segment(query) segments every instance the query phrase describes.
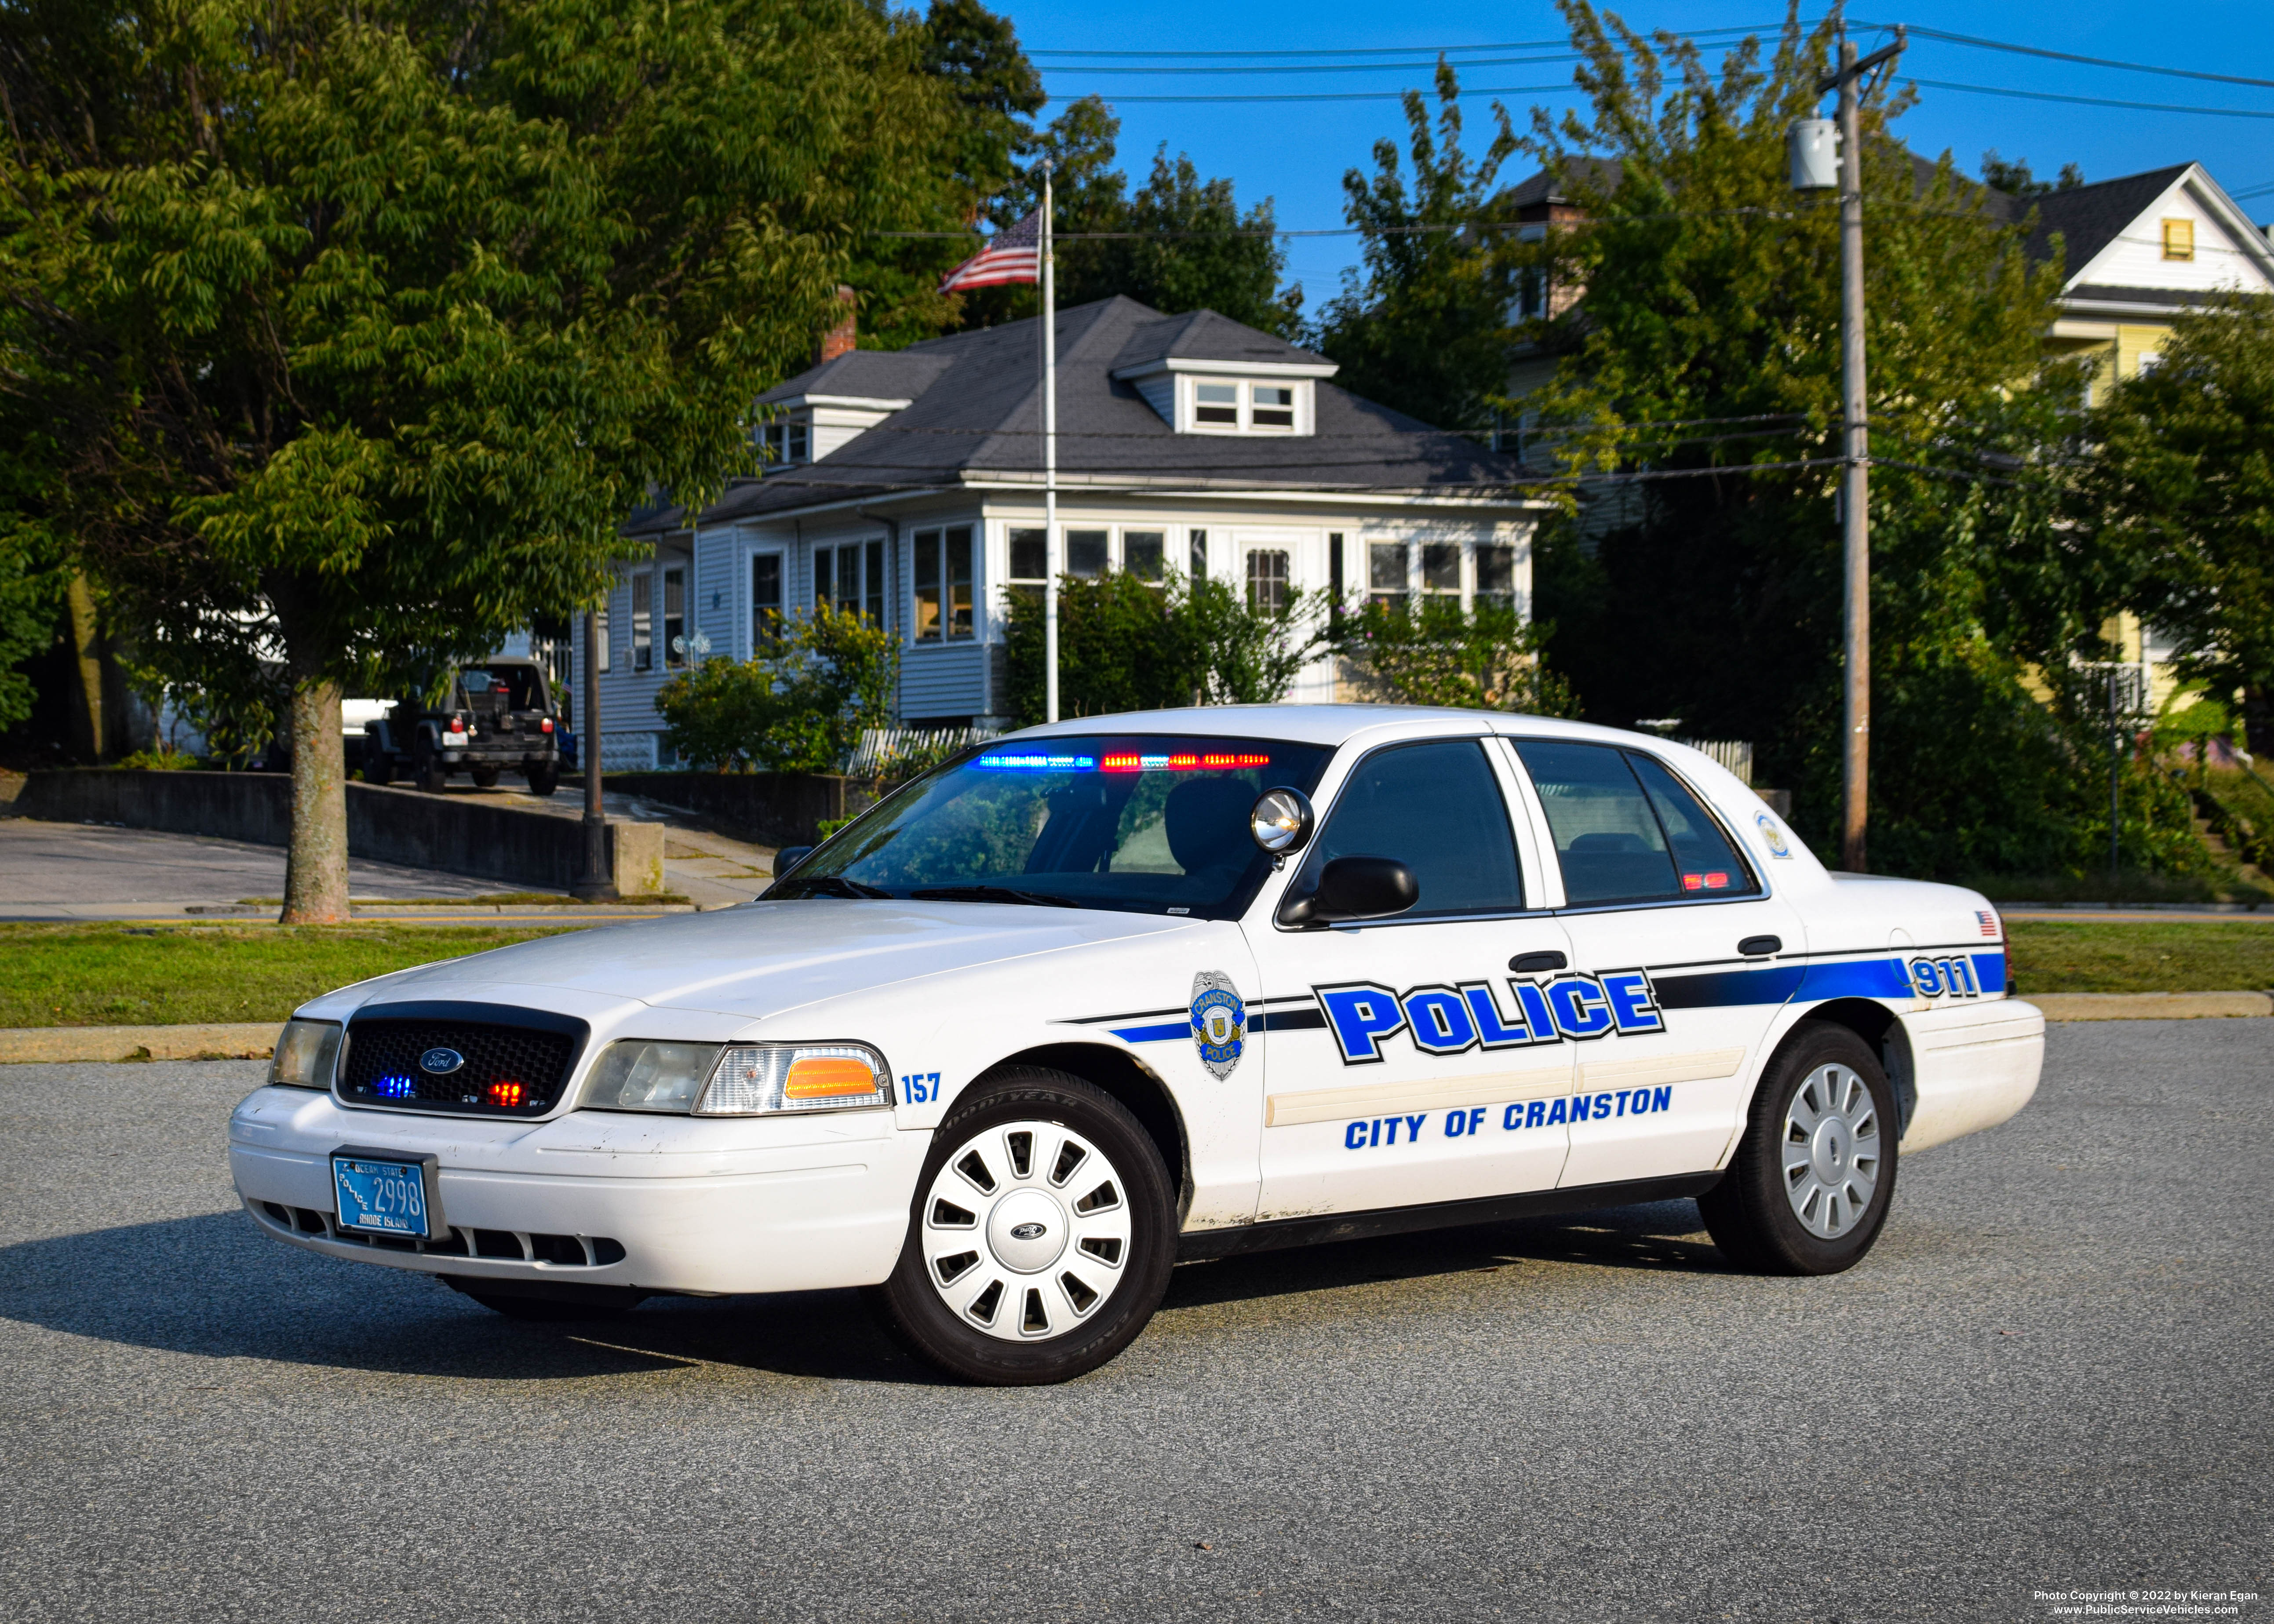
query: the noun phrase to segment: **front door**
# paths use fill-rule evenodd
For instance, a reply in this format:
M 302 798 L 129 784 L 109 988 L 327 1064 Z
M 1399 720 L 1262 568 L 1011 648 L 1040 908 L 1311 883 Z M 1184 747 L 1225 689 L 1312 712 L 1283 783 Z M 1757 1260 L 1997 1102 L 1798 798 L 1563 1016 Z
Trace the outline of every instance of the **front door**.
M 1577 996 L 1597 1040 L 1582 1044 L 1570 1110 L 1571 1152 L 1559 1183 L 1567 1187 L 1660 1177 L 1717 1167 L 1742 1123 L 1767 1034 L 1795 985 L 1806 945 L 1799 916 L 1780 898 L 1766 894 L 1760 878 L 1702 801 L 1653 754 L 1609 745 L 1522 738 L 1513 741 L 1549 831 L 1565 894 L 1560 921 L 1570 937 L 1575 971 L 1589 973 L 1604 989 L 1601 999 Z
M 1263 915 L 1247 928 L 1262 980 L 1266 1095 L 1259 1220 L 1425 1204 L 1554 1187 L 1566 1154 L 1567 1132 L 1530 1106 L 1568 1091 L 1571 1048 L 1510 989 L 1510 963 L 1559 963 L 1570 946 L 1557 921 L 1528 900 L 1509 808 L 1517 781 L 1495 742 L 1470 736 L 1387 746 L 1359 760 L 1322 814 L 1320 831 L 1285 895 L 1306 895 L 1327 861 L 1347 854 L 1392 857 L 1407 863 L 1419 882 L 1418 906 L 1392 920 L 1296 930 Z

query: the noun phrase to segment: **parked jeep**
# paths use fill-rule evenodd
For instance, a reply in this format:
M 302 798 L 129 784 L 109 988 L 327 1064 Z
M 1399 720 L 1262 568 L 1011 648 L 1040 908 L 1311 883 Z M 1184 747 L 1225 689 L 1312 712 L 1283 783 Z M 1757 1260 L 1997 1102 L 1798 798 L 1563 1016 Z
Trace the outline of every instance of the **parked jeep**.
M 501 658 L 458 671 L 443 707 L 431 709 L 414 698 L 395 703 L 385 718 L 367 723 L 364 771 L 366 782 L 383 785 L 406 775 L 422 790 L 440 793 L 450 773 L 464 770 L 478 787 L 492 787 L 506 770 L 522 772 L 532 793 L 551 796 L 559 786 L 561 719 L 542 665 L 527 658 Z

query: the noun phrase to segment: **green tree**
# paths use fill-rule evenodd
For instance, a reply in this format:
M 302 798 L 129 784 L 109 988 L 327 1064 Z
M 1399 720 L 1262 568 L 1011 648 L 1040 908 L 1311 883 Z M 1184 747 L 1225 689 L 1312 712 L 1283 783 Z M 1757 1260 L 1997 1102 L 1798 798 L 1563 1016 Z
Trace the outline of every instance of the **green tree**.
M 1175 575 L 1158 584 L 1118 571 L 1096 579 L 1061 576 L 1059 596 L 1061 715 L 1081 717 L 1207 703 L 1268 703 L 1281 700 L 1321 643 L 1323 599 L 1295 590 L 1278 606 L 1253 603 L 1225 582 Z M 1007 598 L 1007 703 L 1021 726 L 1038 724 L 1045 715 L 1044 615 L 1041 594 L 1023 592 Z
M 1557 625 L 1548 650 L 1601 721 L 1677 716 L 1692 734 L 1753 740 L 1764 781 L 1792 786 L 1803 831 L 1827 831 L 1837 818 L 1840 760 L 1841 536 L 1835 512 L 1840 383 L 1836 207 L 1789 191 L 1782 139 L 1789 119 L 1813 113 L 1834 26 L 1788 24 L 1769 50 L 1749 40 L 1711 69 L 1687 41 L 1641 38 L 1580 0 L 1568 0 L 1588 115 L 1534 114 L 1527 147 L 1545 166 L 1605 178 L 1594 193 L 1577 186 L 1587 220 L 1544 244 L 1560 284 L 1585 289 L 1555 335 L 1569 351 L 1552 385 L 1526 399 L 1568 473 L 1593 479 L 1587 523 L 1555 526 L 1540 548 L 1540 612 Z M 1943 160 L 1924 173 L 1889 132 L 1907 100 L 1876 90 L 1865 97 L 1866 295 L 1872 421 L 1872 852 L 1878 866 L 1919 873 L 2078 867 L 2105 836 L 2105 748 L 2089 744 L 2089 718 L 2059 680 L 2051 708 L 2031 693 L 2031 672 L 2066 673 L 2073 653 L 2092 653 L 2121 583 L 2102 551 L 2059 522 L 2081 372 L 2041 359 L 2061 271 L 2024 259 L 2026 230 L 1983 211 L 1981 191 Z
M 2124 560 L 2135 583 L 2130 595 L 2142 613 L 2172 639 L 2182 674 L 2218 694 L 2239 695 L 2240 718 L 2253 754 L 2274 752 L 2274 297 L 2234 296 L 2176 320 L 2155 367 L 2114 386 L 2091 422 L 2097 453 L 2078 489 L 2074 518 Z
M 1050 125 L 1034 134 L 1016 180 L 998 196 L 991 213 L 998 228 L 1020 220 L 1040 203 L 1043 162 L 1051 162 L 1053 189 L 1057 297 L 1061 309 L 1122 294 L 1170 314 L 1205 308 L 1287 338 L 1299 335 L 1301 291 L 1279 289 L 1286 259 L 1273 235 L 1274 208 L 1269 199 L 1240 213 L 1230 178 L 1202 179 L 1187 154 L 1170 160 L 1165 144 L 1156 153 L 1148 179 L 1133 198 L 1115 162 L 1120 123 L 1103 100 L 1091 95 L 1071 103 Z M 1031 317 L 1040 310 L 1038 289 L 1022 286 L 982 290 L 963 297 L 965 325 L 976 326 Z
M 1510 298 L 1521 263 L 1512 234 L 1494 229 L 1510 211 L 1496 189 L 1502 165 L 1519 147 L 1505 109 L 1495 105 L 1495 131 L 1482 156 L 1472 160 L 1463 147 L 1464 124 L 1454 69 L 1439 62 L 1435 120 L 1419 91 L 1404 97 L 1412 176 L 1409 183 L 1396 144 L 1386 138 L 1374 145 L 1375 174 L 1352 169 L 1344 176 L 1345 218 L 1360 232 L 1362 267 L 1346 272 L 1341 291 L 1321 310 L 1314 346 L 1340 365 L 1338 385 L 1435 425 L 1472 430 L 1489 429 L 1506 385 Z
M 1386 703 L 1513 711 L 1576 718 L 1580 708 L 1569 683 L 1547 665 L 1540 653 L 1554 628 L 1529 621 L 1512 608 L 1486 603 L 1465 612 L 1457 600 L 1431 598 L 1414 607 L 1370 599 L 1357 613 L 1337 617 L 1328 642 L 1369 696 Z
M 749 401 L 809 358 L 858 232 L 936 225 L 964 135 L 948 80 L 925 69 L 925 31 L 858 0 L 622 0 L 598 8 L 576 0 L 381 0 L 343 8 L 312 0 L 229 1 L 198 8 L 39 0 L 0 13 L 0 74 L 12 124 L 0 183 L 0 297 L 16 316 L 5 336 L 31 357 L 0 373 L 8 445 L 53 409 L 19 380 L 61 377 L 75 412 L 56 449 L 48 524 L 102 575 L 154 673 L 207 691 L 252 688 L 263 662 L 281 663 L 290 691 L 294 819 L 285 914 L 300 921 L 346 915 L 345 816 L 338 741 L 343 683 L 383 693 L 412 673 L 478 658 L 536 615 L 591 600 L 607 581 L 622 514 L 657 489 L 692 500 L 749 463 Z

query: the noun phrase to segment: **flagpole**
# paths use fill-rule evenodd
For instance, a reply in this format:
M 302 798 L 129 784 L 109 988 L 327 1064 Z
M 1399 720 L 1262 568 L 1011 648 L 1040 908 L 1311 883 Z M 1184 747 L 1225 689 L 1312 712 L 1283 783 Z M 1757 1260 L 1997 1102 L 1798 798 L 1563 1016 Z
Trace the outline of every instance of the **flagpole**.
M 1052 244 L 1051 163 L 1046 158 L 1043 164 L 1043 189 L 1040 244 L 1044 387 L 1045 515 L 1046 573 L 1044 597 L 1045 720 L 1053 724 L 1060 718 L 1059 659 L 1059 604 L 1060 545 L 1057 514 L 1057 399 L 1055 365 L 1054 259 Z

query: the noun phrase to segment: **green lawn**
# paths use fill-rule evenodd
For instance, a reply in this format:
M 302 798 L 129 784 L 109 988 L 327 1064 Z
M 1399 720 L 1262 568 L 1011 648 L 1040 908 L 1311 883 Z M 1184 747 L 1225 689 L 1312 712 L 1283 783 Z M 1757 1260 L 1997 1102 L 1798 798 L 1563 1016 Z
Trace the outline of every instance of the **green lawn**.
M 249 927 L 0 926 L 0 1027 L 282 1021 L 297 1004 L 326 989 L 391 971 L 557 932 L 560 928 L 428 927 L 387 924 L 293 929 Z M 2145 923 L 2010 921 L 2010 962 L 2018 993 L 2274 989 L 2274 922 Z
M 297 928 L 163 927 L 0 925 L 0 1027 L 278 1021 L 312 996 L 351 981 L 549 934 L 559 929 L 386 925 Z
M 2274 989 L 2274 922 L 2136 922 L 2008 921 L 2009 965 L 2014 991 L 2025 996 L 2044 992 L 2225 991 Z

